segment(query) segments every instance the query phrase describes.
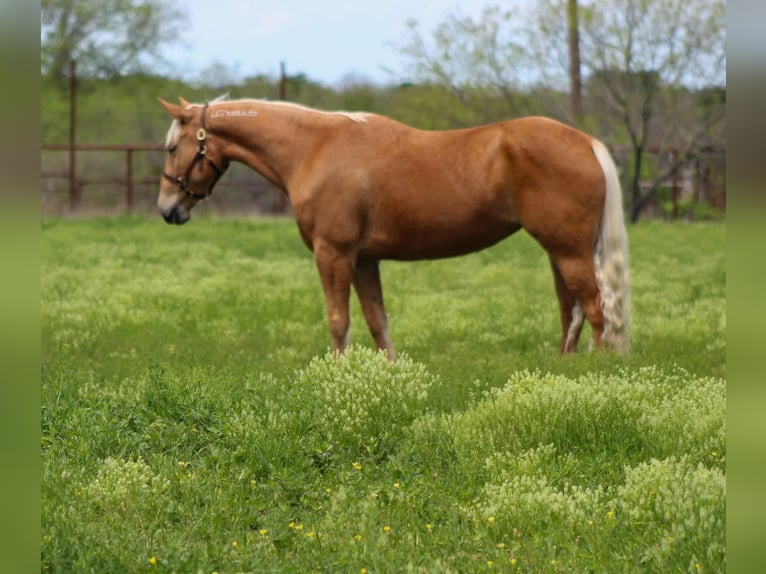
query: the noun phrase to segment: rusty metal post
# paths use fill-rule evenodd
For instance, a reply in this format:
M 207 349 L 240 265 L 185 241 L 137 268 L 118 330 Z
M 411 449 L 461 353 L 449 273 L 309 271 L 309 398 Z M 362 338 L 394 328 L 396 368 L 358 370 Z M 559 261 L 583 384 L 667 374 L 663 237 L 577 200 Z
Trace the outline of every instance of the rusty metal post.
M 284 60 L 280 64 L 280 69 L 279 92 L 279 99 L 282 101 L 286 100 L 286 86 L 287 82 L 286 71 L 286 66 Z
M 69 187 L 70 209 L 74 210 L 77 204 L 78 194 L 76 176 L 76 154 L 75 150 L 76 140 L 76 61 L 71 59 L 69 69 L 70 75 L 69 79 L 70 105 L 69 147 Z
M 133 149 L 126 149 L 126 203 L 128 212 L 131 213 L 133 204 L 133 164 L 132 160 L 133 154 Z
M 678 157 L 678 151 L 674 148 L 670 150 L 671 163 L 673 167 L 671 188 L 672 210 L 671 220 L 675 221 L 678 217 L 678 201 L 680 188 L 678 178 L 678 172 L 679 170 L 677 165 Z

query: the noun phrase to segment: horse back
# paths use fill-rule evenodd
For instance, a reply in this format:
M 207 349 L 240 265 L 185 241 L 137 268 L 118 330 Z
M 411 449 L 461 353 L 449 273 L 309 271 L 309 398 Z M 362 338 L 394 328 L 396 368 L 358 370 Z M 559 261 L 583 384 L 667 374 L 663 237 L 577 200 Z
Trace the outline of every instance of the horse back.
M 581 217 L 596 205 L 603 205 L 603 193 L 581 191 L 594 186 L 602 176 L 590 147 L 591 137 L 558 122 L 544 118 L 525 118 L 471 129 L 443 131 L 421 131 L 376 115 L 364 124 L 354 124 L 328 138 L 313 159 L 313 171 L 309 173 L 301 193 L 291 194 L 298 224 L 308 246 L 317 234 L 354 247 L 362 258 L 422 259 L 460 255 L 492 245 L 525 226 L 533 235 L 538 227 L 549 228 L 551 220 Z

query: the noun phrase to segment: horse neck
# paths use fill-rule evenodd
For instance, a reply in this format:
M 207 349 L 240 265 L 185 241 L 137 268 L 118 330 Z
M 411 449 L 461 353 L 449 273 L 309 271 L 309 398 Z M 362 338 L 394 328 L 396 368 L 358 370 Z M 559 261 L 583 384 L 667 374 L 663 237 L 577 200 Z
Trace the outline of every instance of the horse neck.
M 225 153 L 227 159 L 245 164 L 282 189 L 287 191 L 291 180 L 305 160 L 319 144 L 322 134 L 337 120 L 328 114 L 285 104 L 247 100 L 216 103 L 210 106 L 210 130 L 221 134 L 226 141 Z

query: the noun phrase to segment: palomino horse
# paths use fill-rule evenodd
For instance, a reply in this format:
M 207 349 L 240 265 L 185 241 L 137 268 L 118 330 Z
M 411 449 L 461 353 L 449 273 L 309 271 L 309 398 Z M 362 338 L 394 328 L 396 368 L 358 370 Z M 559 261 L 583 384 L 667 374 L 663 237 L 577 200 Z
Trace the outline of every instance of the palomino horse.
M 481 127 L 449 131 L 421 131 L 376 114 L 318 111 L 294 104 L 256 100 L 217 101 L 194 106 L 181 98 L 181 106 L 160 101 L 174 119 L 166 137 L 167 156 L 158 199 L 158 208 L 167 223 L 186 224 L 195 205 L 212 193 L 214 185 L 231 161 L 244 162 L 288 195 L 302 239 L 313 252 L 324 290 L 333 351 L 342 352 L 348 343 L 350 287 L 353 283 L 374 342 L 394 360 L 394 350 L 388 334 L 378 263 L 383 259 L 412 260 L 450 257 L 481 250 L 524 228 L 546 251 L 551 262 L 560 309 L 562 333 L 560 353 L 576 351 L 585 317 L 591 326 L 595 345 L 626 353 L 629 343 L 630 300 L 627 240 L 623 218 L 621 190 L 614 162 L 604 145 L 587 134 L 547 118 L 529 117 Z

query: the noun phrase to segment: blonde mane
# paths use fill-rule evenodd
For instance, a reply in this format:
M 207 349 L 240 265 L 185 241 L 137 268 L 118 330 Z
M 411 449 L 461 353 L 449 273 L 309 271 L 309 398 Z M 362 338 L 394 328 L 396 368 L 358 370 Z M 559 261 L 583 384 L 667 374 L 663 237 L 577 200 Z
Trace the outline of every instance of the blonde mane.
M 292 109 L 296 111 L 304 113 L 319 114 L 329 116 L 342 116 L 356 123 L 367 123 L 371 114 L 364 112 L 330 111 L 325 111 L 316 109 L 303 105 L 291 102 L 266 100 L 267 99 L 248 98 L 236 100 L 228 100 L 228 93 L 217 97 L 207 103 L 212 107 L 218 103 L 233 103 L 238 102 Z M 180 134 L 180 125 L 177 120 L 173 120 L 165 138 L 165 147 L 169 148 L 177 144 Z M 191 109 L 204 106 L 204 104 L 196 103 L 190 103 L 185 106 L 185 109 Z
M 267 105 L 294 109 L 300 111 L 320 114 L 342 116 L 347 118 L 356 123 L 366 123 L 370 114 L 365 112 L 358 112 L 336 111 L 329 112 L 312 108 L 296 103 L 284 101 L 274 101 L 255 99 L 243 99 L 242 102 L 250 102 Z
M 180 133 L 180 125 L 178 121 L 174 119 L 171 123 L 170 127 L 167 133 L 165 140 L 165 148 L 168 149 L 176 145 L 177 145 Z

